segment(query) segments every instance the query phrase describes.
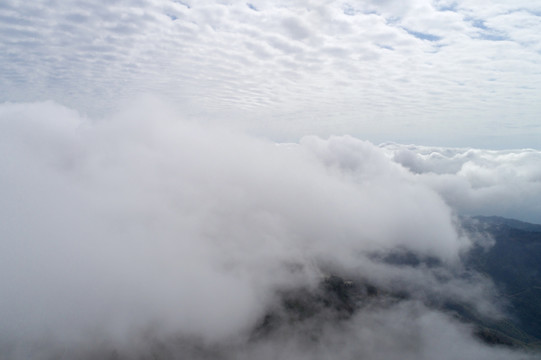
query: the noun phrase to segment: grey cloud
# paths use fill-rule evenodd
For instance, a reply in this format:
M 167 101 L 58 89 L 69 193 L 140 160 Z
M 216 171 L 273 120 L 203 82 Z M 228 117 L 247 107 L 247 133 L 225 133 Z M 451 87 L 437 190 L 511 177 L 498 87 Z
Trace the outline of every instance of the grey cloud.
M 65 17 L 68 21 L 78 23 L 83 23 L 87 21 L 89 19 L 87 15 L 80 13 L 78 13 L 74 12 L 76 13 L 67 14 Z
M 376 307 L 368 309 L 349 321 L 336 326 L 323 324 L 311 324 L 316 330 L 308 334 L 320 341 L 316 342 L 304 338 L 302 329 L 278 335 L 274 342 L 259 344 L 253 348 L 248 348 L 248 355 L 241 358 L 269 359 L 275 357 L 293 357 L 303 359 L 351 358 L 386 359 L 470 359 L 484 359 L 531 358 L 526 354 L 519 355 L 510 351 L 482 346 L 471 338 L 472 329 L 441 314 L 427 309 L 417 302 L 409 302 L 394 306 L 382 310 Z M 280 349 L 276 353 L 277 343 Z
M 278 49 L 287 54 L 299 54 L 303 52 L 303 50 L 301 47 L 294 44 L 289 43 L 284 39 L 279 38 L 281 37 L 275 36 L 270 36 L 265 39 L 271 46 L 272 46 L 277 49 Z
M 272 55 L 263 47 L 255 43 L 251 42 L 245 42 L 245 46 L 252 51 L 255 55 L 257 57 L 261 59 L 268 59 L 272 57 Z
M 348 49 L 337 47 L 328 47 L 323 50 L 323 51 L 335 57 L 342 58 L 346 58 L 349 54 L 350 56 L 350 52 Z
M 310 36 L 310 32 L 307 27 L 303 24 L 296 18 L 283 19 L 282 23 L 288 33 L 293 39 L 298 40 L 302 40 L 307 38 Z

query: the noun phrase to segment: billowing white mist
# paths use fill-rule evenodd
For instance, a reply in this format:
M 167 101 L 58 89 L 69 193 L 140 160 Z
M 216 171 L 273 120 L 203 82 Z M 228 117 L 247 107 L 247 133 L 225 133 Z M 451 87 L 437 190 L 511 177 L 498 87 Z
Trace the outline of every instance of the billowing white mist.
M 445 199 L 448 204 L 463 214 L 480 215 L 497 215 L 537 223 L 541 222 L 541 205 L 537 199 L 541 198 L 541 151 L 532 149 L 506 150 L 495 151 L 491 150 L 427 147 L 412 145 L 408 146 L 392 144 L 387 144 L 381 147 L 398 162 L 416 174 L 416 181 L 427 185 L 439 193 Z
M 430 358 L 438 352 L 421 339 L 437 331 L 437 340 L 463 343 L 461 358 L 509 358 L 512 354 L 487 348 L 475 341 L 459 324 L 412 301 L 399 308 L 359 314 L 340 329 L 323 324 L 325 352 L 318 351 L 323 345 L 308 347 L 294 336 L 271 339 L 253 346 L 243 341 L 275 300 L 278 289 L 315 286 L 329 267 L 385 285 L 398 282 L 405 288 L 470 302 L 489 315 L 498 311 L 490 305 L 491 285 L 482 281 L 452 279 L 453 271 L 461 268 L 457 257 L 471 242 L 456 231 L 453 212 L 438 192 L 437 182 L 419 178 L 374 145 L 349 137 L 322 139 L 307 136 L 297 145 L 279 145 L 240 133 L 184 121 L 158 105 L 140 105 L 112 117 L 96 121 L 83 118 L 76 113 L 53 103 L 3 104 L 0 108 L 0 349 L 7 359 L 44 358 L 71 348 L 72 354 L 84 354 L 87 349 L 106 347 L 136 352 L 146 339 L 196 338 L 206 344 L 225 346 L 222 355 L 243 358 L 324 358 L 338 348 L 337 358 L 349 358 L 354 355 L 384 359 L 400 358 L 408 348 L 407 358 Z M 448 282 L 422 268 L 405 271 L 368 259 L 367 253 L 381 253 L 398 248 L 441 259 L 449 268 Z M 394 158 L 411 168 L 401 152 Z M 412 346 L 406 337 L 418 336 Z

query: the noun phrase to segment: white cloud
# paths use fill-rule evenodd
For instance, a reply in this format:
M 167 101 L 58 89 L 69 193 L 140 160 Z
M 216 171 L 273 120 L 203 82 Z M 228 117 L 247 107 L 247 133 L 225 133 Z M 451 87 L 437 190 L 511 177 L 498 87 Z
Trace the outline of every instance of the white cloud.
M 108 114 L 124 99 L 143 93 L 151 93 L 169 98 L 194 115 L 229 119 L 244 116 L 250 127 L 282 129 L 276 137 L 294 139 L 309 133 L 324 135 L 347 133 L 377 141 L 422 141 L 504 147 L 522 143 L 535 146 L 535 138 L 527 134 L 538 133 L 539 43 L 537 33 L 539 7 L 535 4 L 498 1 L 470 2 L 413 1 L 355 2 L 333 1 L 321 4 L 308 1 L 286 2 L 200 1 L 196 2 L 154 1 L 127 1 L 96 5 L 85 1 L 71 0 L 58 4 L 46 1 L 27 3 L 6 1 L 0 9 L 0 73 L 1 101 L 55 100 L 89 114 Z M 464 133 L 476 134 L 465 138 Z
M 496 215 L 520 219 L 524 221 L 537 222 L 541 219 L 541 208 L 537 200 L 541 194 L 541 175 L 539 164 L 541 164 L 541 151 L 531 149 L 503 150 L 498 151 L 490 150 L 428 147 L 416 146 L 386 145 L 385 147 L 397 162 L 417 173 L 416 180 L 428 185 L 442 195 L 448 204 L 462 214 L 477 215 Z
M 82 351 L 104 347 L 129 348 L 148 332 L 161 341 L 173 337 L 202 339 L 204 343 L 233 346 L 233 352 L 275 300 L 276 289 L 316 285 L 326 267 L 371 281 L 384 288 L 399 286 L 419 301 L 429 298 L 452 299 L 475 306 L 487 315 L 499 311 L 491 305 L 491 285 L 480 280 L 461 280 L 458 254 L 469 246 L 469 240 L 457 232 L 451 210 L 432 189 L 374 145 L 350 137 L 323 139 L 308 136 L 298 145 L 280 145 L 223 128 L 182 120 L 162 104 L 141 101 L 112 117 L 99 120 L 85 119 L 70 109 L 51 103 L 0 105 L 0 186 L 2 226 L 0 230 L 0 287 L 4 290 L 0 305 L 0 348 L 14 359 L 24 358 L 35 349 L 42 352 L 34 357 L 47 356 L 55 348 Z M 382 254 L 398 248 L 444 260 L 441 269 L 420 268 L 403 271 L 366 256 L 375 253 Z M 366 334 L 370 329 L 352 319 L 353 334 Z M 451 333 L 461 327 L 443 316 L 441 321 Z M 264 347 L 246 348 L 240 345 L 242 355 L 262 351 Z M 419 345 L 414 354 L 423 354 L 431 349 Z M 295 339 L 290 350 L 297 354 Z M 406 329 L 393 330 L 405 336 Z M 309 356 L 313 350 L 298 355 Z

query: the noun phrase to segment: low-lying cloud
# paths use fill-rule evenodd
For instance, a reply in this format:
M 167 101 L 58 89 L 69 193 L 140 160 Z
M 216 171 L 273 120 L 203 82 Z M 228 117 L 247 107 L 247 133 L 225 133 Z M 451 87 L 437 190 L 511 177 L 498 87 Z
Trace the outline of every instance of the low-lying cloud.
M 464 277 L 458 256 L 472 244 L 456 225 L 456 210 L 464 210 L 429 176 L 459 176 L 478 169 L 451 161 L 435 164 L 424 162 L 419 154 L 390 147 L 381 148 L 350 137 L 329 138 L 305 137 L 297 144 L 277 144 L 239 132 L 183 121 L 160 106 L 138 105 L 107 119 L 91 120 L 54 103 L 0 105 L 0 209 L 2 220 L 0 230 L 0 351 L 6 359 L 43 359 L 56 353 L 71 359 L 95 356 L 102 349 L 127 357 L 150 353 L 150 344 L 163 344 L 165 351 L 184 351 L 187 358 L 315 358 L 360 356 L 373 359 L 454 357 L 449 352 L 437 353 L 438 346 L 460 343 L 461 358 L 512 358 L 517 354 L 484 346 L 472 337 L 468 327 L 422 304 L 426 298 L 455 299 L 470 304 L 487 317 L 500 312 L 492 302 L 492 284 L 479 277 Z M 249 341 L 250 333 L 277 301 L 277 292 L 298 287 L 314 289 L 330 270 L 370 281 L 386 290 L 397 286 L 414 294 L 408 302 L 362 311 L 342 324 L 318 323 L 321 332 L 317 343 L 306 342 L 291 326 L 264 340 Z M 437 259 L 442 266 L 405 269 L 382 262 L 373 254 L 385 254 L 398 249 Z M 530 186 L 535 186 L 536 175 L 529 172 Z M 428 168 L 440 171 L 430 175 Z
M 444 148 L 410 145 L 387 144 L 381 147 L 391 155 L 394 161 L 400 163 L 415 174 L 416 181 L 426 184 L 440 194 L 450 206 L 462 214 L 477 215 L 495 215 L 508 217 L 536 223 L 540 223 L 541 215 L 541 205 L 538 200 L 541 196 L 541 151 L 532 149 L 502 150 L 489 150 L 458 148 Z

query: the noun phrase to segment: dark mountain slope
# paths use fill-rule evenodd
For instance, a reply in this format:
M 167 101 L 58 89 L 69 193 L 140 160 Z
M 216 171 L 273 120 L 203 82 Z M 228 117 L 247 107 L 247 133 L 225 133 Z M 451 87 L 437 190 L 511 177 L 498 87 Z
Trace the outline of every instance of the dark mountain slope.
M 487 277 L 495 284 L 499 299 L 505 305 L 505 319 L 492 320 L 480 314 L 469 304 L 457 301 L 441 301 L 429 296 L 421 299 L 427 306 L 450 314 L 463 322 L 474 325 L 476 336 L 487 344 L 541 349 L 541 225 L 530 224 L 514 220 L 496 217 L 462 218 L 463 229 L 473 239 L 479 240 L 469 252 L 462 257 L 465 265 L 464 277 L 472 273 L 480 273 Z M 351 279 L 335 275 L 331 275 L 323 279 L 316 291 L 301 290 L 289 291 L 282 294 L 282 308 L 269 312 L 254 332 L 256 338 L 265 335 L 277 328 L 293 322 L 311 321 L 323 316 L 328 321 L 338 321 L 346 319 L 367 306 L 386 306 L 417 297 L 412 293 L 396 288 L 383 288 L 367 282 L 363 279 Z M 406 268 L 437 268 L 443 265 L 438 260 L 431 258 L 419 258 L 416 254 L 405 252 L 398 252 L 375 257 L 380 261 Z
M 541 225 L 531 224 L 498 217 L 477 217 L 466 221 L 464 226 L 470 230 L 483 231 L 490 235 L 494 241 L 494 245 L 487 249 L 477 245 L 466 257 L 466 263 L 474 269 L 487 275 L 493 280 L 502 296 L 509 301 L 509 311 L 512 317 L 512 322 L 519 328 L 528 334 L 541 340 Z

